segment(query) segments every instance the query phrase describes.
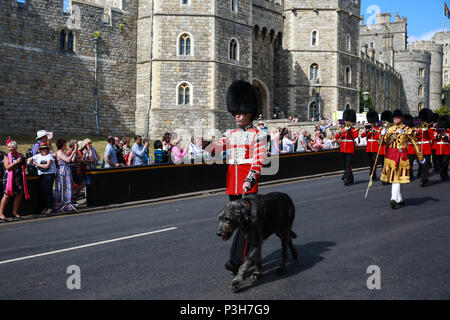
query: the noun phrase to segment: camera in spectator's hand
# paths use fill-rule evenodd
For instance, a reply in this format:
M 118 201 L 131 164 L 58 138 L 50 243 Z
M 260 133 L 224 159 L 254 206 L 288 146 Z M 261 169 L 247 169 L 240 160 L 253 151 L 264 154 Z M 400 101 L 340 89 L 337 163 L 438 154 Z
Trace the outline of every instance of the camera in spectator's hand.
M 38 168 L 41 170 L 39 171 L 46 172 L 50 169 L 48 168 Z M 46 165 L 47 163 L 47 161 L 45 160 L 43 160 L 39 163 L 42 165 Z

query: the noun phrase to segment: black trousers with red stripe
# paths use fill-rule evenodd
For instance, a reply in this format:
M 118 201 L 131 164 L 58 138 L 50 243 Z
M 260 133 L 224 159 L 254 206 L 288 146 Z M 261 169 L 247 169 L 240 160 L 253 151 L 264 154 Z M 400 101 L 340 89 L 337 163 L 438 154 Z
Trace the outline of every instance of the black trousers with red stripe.
M 245 233 L 238 228 L 235 233 L 231 247 L 230 254 L 230 261 L 233 261 L 236 266 L 241 266 L 244 260 L 246 255 L 252 250 L 247 240 Z M 232 196 L 234 195 L 229 195 L 230 201 L 235 201 L 241 199 L 243 195 Z
M 415 154 L 411 154 L 409 155 L 408 156 L 410 164 L 410 180 L 413 181 L 414 181 L 413 167 L 415 159 L 417 162 L 417 155 Z
M 440 174 L 441 179 L 447 179 L 449 178 L 448 173 L 449 163 L 450 155 L 438 155 L 436 156 L 439 164 Z
M 431 160 L 431 155 L 424 155 L 425 163 L 423 165 L 419 163 L 420 177 L 422 182 L 428 182 L 429 178 L 429 171 Z
M 369 162 L 370 169 L 369 173 L 369 177 L 371 175 L 375 164 L 376 156 L 377 158 L 377 153 L 369 152 L 367 152 L 367 154 Z M 376 168 L 373 174 L 373 180 L 378 180 L 377 175 Z
M 342 153 L 342 154 L 344 161 L 344 179 L 345 179 L 349 182 L 354 182 L 353 174 L 352 171 L 352 167 L 354 159 L 354 154 L 352 153 Z

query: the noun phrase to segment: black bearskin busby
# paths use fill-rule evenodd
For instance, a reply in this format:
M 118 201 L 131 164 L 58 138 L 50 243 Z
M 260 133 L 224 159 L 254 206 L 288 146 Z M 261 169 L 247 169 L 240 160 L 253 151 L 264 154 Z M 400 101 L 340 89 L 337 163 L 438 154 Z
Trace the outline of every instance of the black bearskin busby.
M 433 113 L 430 109 L 426 108 L 425 108 L 421 110 L 420 110 L 419 114 L 419 118 L 420 118 L 422 122 L 431 123 L 433 119 Z
M 440 118 L 439 114 L 433 112 L 432 121 L 430 122 L 435 123 L 437 123 L 438 122 Z
M 404 117 L 403 113 L 400 109 L 396 109 L 393 113 L 393 118 L 402 118 Z
M 414 121 L 413 117 L 409 114 L 405 114 L 407 115 L 404 115 L 404 124 L 410 128 L 414 128 Z
M 231 114 L 242 113 L 253 113 L 253 120 L 257 118 L 259 106 L 257 96 L 255 90 L 251 84 L 246 81 L 242 80 L 236 80 L 231 83 L 228 89 L 227 94 L 227 109 Z
M 356 121 L 357 119 L 355 110 L 351 109 L 346 109 L 343 114 L 343 120 L 347 122 L 351 122 L 356 123 Z
M 388 110 L 384 111 L 381 115 L 381 121 L 386 121 L 390 123 L 393 123 L 393 115 L 391 111 Z
M 373 110 L 369 111 L 366 115 L 366 118 L 368 123 L 375 123 L 379 121 L 379 116 L 377 112 Z

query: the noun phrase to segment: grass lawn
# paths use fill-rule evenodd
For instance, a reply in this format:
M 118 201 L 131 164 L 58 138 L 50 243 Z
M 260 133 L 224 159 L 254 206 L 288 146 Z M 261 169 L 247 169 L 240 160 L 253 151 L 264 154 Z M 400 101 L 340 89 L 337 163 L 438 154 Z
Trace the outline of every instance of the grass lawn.
M 97 136 L 92 136 L 88 137 L 84 136 L 56 136 L 53 140 L 52 145 L 54 150 L 56 151 L 56 146 L 55 144 L 56 140 L 61 138 L 66 140 L 69 144 L 70 139 L 75 139 L 79 141 L 83 140 L 87 138 L 91 139 L 95 148 L 102 159 L 103 159 L 104 152 L 107 145 L 107 137 Z M 17 142 L 18 146 L 18 150 L 21 154 L 25 155 L 28 149 L 36 142 L 35 135 L 29 136 L 17 135 L 19 136 L 12 136 L 12 139 Z M 6 143 L 7 135 L 0 135 L 0 150 L 6 153 L 7 151 Z M 154 140 L 150 140 L 150 144 L 149 148 L 150 154 L 153 157 L 154 148 L 153 147 Z M 132 137 L 130 137 L 132 146 L 134 142 Z

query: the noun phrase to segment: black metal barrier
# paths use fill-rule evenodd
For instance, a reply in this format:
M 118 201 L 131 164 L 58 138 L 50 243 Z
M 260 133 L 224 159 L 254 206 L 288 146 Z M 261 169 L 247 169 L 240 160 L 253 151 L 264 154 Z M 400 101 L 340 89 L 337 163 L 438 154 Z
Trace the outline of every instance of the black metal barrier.
M 43 204 L 40 198 L 39 193 L 39 185 L 40 181 L 38 176 L 27 176 L 27 182 L 28 190 L 30 195 L 30 199 L 26 200 L 24 196 L 23 196 L 21 204 L 19 208 L 19 215 L 24 216 L 31 215 L 40 213 L 44 209 Z M 14 199 L 11 198 L 8 203 L 6 207 L 5 214 L 6 217 L 12 217 L 12 212 Z M 1 178 L 0 180 L 0 185 L 1 197 L 3 197 L 4 190 L 3 189 L 3 183 Z
M 222 188 L 226 187 L 226 179 L 227 165 L 223 164 L 208 165 L 204 164 L 183 164 L 181 165 L 154 165 L 92 170 L 87 172 L 91 182 L 87 189 L 87 205 L 91 207 L 157 198 L 186 193 Z M 279 155 L 279 169 L 275 175 L 263 175 L 260 182 L 266 182 L 283 179 L 299 177 L 332 172 L 343 170 L 343 160 L 339 150 L 330 150 L 321 152 L 285 154 Z M 367 167 L 368 163 L 365 148 L 357 148 L 353 168 Z

